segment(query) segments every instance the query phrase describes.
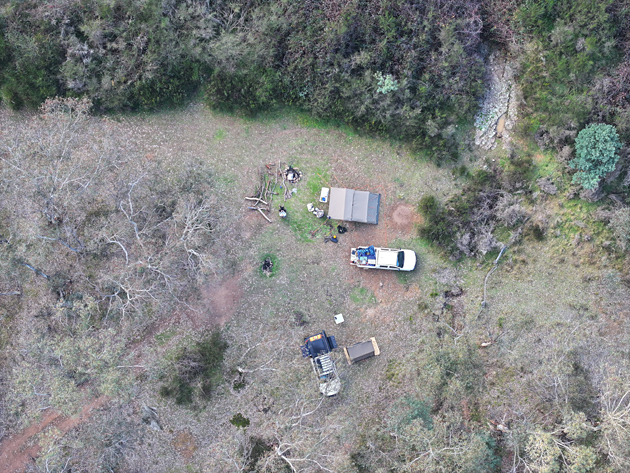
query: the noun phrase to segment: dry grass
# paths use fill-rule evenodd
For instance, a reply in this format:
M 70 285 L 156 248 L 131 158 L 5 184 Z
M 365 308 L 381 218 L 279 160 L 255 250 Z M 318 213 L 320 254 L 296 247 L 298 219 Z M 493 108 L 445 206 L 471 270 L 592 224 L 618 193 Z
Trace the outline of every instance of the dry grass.
M 305 443 L 322 442 L 318 448 L 335 453 L 331 458 L 312 456 L 332 471 L 351 471 L 349 456 L 359 446 L 359 433 L 366 419 L 383 417 L 386 407 L 409 388 L 398 382 L 410 373 L 404 366 L 410 355 L 436 343 L 436 333 L 442 328 L 445 343 L 455 343 L 446 323 L 474 345 L 503 330 L 505 334 L 497 343 L 481 352 L 492 384 L 482 396 L 481 415 L 494 419 L 510 411 L 518 383 L 501 359 L 536 346 L 536 333 L 585 314 L 576 308 L 586 306 L 604 320 L 613 309 L 600 303 L 598 278 L 603 273 L 593 265 L 573 266 L 577 259 L 568 254 L 562 264 L 545 243 L 529 243 L 507 252 L 488 284 L 489 307 L 478 316 L 483 283 L 489 264 L 472 261 L 454 263 L 444 259 L 415 237 L 416 205 L 426 192 L 443 198 L 457 189 L 450 171 L 417 160 L 387 143 L 329 129 L 300 127 L 291 119 L 252 121 L 212 113 L 198 104 L 181 111 L 109 118 L 140 156 L 178 165 L 182 156 L 196 156 L 211 163 L 219 183 L 218 189 L 225 213 L 216 249 L 217 271 L 202 290 L 203 299 L 165 321 L 136 347 L 138 361 L 148 368 L 137 374 L 133 405 L 138 414 L 143 404 L 156 407 L 163 431 L 147 430 L 143 443 L 129 461 L 132 466 L 151 464 L 151 471 L 237 471 L 239 456 L 249 438 L 258 437 L 270 442 L 294 442 L 294 457 L 310 452 Z M 325 243 L 319 233 L 308 242 L 290 225 L 273 215 L 271 225 L 247 209 L 243 197 L 253 192 L 260 164 L 281 161 L 295 164 L 306 176 L 298 186 L 297 202 L 316 201 L 317 195 L 307 184 L 317 170 L 325 184 L 373 190 L 383 195 L 379 226 L 352 224 L 337 244 Z M 193 411 L 178 407 L 157 396 L 159 361 L 181 343 L 219 322 L 229 343 L 224 384 L 206 407 Z M 349 367 L 339 355 L 338 366 L 344 385 L 338 397 L 324 400 L 315 415 L 296 421 L 302 402 L 306 413 L 319 403 L 315 377 L 307 360 L 300 358 L 299 346 L 304 338 L 325 329 L 342 347 L 376 336 L 382 356 Z M 416 273 L 402 276 L 392 272 L 359 270 L 348 264 L 350 247 L 366 243 L 414 248 L 420 256 Z M 274 278 L 261 277 L 259 269 L 264 254 L 274 254 L 280 262 Z M 445 313 L 438 310 L 443 293 L 460 285 L 464 291 Z M 252 422 L 246 433 L 228 422 L 238 412 Z M 335 326 L 333 314 L 343 313 L 346 322 Z M 594 337 L 586 323 L 580 337 Z M 315 464 L 301 463 L 305 471 L 317 471 Z M 232 378 L 245 383 L 239 390 L 233 389 Z M 301 323 L 298 312 L 307 316 Z M 301 212 L 298 204 L 290 211 Z M 238 367 L 246 374 L 239 378 Z

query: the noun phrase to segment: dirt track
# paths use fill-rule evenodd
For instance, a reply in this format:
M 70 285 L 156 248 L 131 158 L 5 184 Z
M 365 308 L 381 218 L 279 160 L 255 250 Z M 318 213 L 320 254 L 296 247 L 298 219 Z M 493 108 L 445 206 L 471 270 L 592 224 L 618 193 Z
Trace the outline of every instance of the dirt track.
M 52 410 L 47 410 L 42 420 L 31 425 L 20 433 L 12 436 L 0 443 L 0 463 L 3 473 L 20 473 L 24 471 L 29 463 L 39 455 L 40 447 L 37 441 L 37 435 L 50 428 L 56 428 L 60 433 L 65 434 L 89 418 L 94 410 L 99 408 L 105 405 L 110 398 L 102 396 L 93 400 L 88 404 L 85 405 L 77 416 L 70 417 L 62 416 L 59 412 Z

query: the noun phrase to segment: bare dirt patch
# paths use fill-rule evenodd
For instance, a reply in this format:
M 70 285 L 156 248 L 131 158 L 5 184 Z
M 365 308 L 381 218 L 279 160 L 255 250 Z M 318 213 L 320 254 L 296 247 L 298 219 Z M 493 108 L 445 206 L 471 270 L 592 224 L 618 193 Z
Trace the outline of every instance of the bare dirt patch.
M 181 431 L 177 433 L 172 441 L 172 444 L 176 451 L 183 456 L 186 460 L 190 460 L 194 454 L 197 449 L 197 445 L 193 436 L 189 431 Z
M 79 425 L 90 417 L 94 409 L 102 407 L 109 399 L 107 396 L 100 396 L 84 406 L 78 416 L 69 417 L 63 416 L 58 412 L 52 410 L 47 413 L 41 421 L 30 426 L 18 434 L 12 436 L 0 443 L 0 463 L 3 473 L 20 473 L 25 471 L 28 464 L 34 460 L 38 455 L 40 450 L 40 446 L 37 442 L 36 436 L 49 428 L 56 428 L 61 434 L 65 434 Z
M 421 222 L 421 216 L 417 213 L 412 205 L 408 204 L 399 204 L 394 207 L 391 217 L 392 226 L 401 233 L 409 234 L 413 231 L 414 225 Z
M 202 296 L 197 308 L 197 312 L 189 312 L 192 314 L 192 323 L 195 328 L 210 327 L 217 325 L 223 325 L 232 317 L 238 308 L 242 297 L 242 291 L 239 284 L 242 276 L 242 272 L 235 276 L 224 280 L 218 283 L 208 283 L 202 289 Z

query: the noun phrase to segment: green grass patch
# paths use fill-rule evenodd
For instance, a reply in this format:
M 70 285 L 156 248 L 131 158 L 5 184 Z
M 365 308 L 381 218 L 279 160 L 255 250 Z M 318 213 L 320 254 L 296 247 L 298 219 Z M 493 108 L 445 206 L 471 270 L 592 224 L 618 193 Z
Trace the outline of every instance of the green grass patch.
M 288 129 L 290 125 L 296 125 L 301 127 L 326 131 L 332 131 L 341 132 L 350 138 L 358 136 L 359 131 L 341 120 L 317 118 L 309 112 L 294 106 L 280 104 L 265 110 L 259 111 L 253 115 L 249 114 L 244 114 L 240 111 L 226 112 L 222 113 L 229 116 L 235 116 L 247 122 L 271 123 L 281 121 L 286 122 L 281 125 L 282 129 Z
M 319 201 L 320 192 L 322 187 L 330 187 L 330 176 L 328 170 L 318 167 L 310 171 L 310 175 L 307 181 L 307 191 L 312 195 L 313 199 Z
M 223 140 L 226 136 L 226 134 L 225 130 L 220 128 L 214 133 L 213 138 L 215 141 L 219 141 Z
M 543 155 L 543 159 L 536 164 L 533 179 L 537 179 L 543 177 L 547 177 L 556 175 L 560 173 L 560 165 L 556 159 L 553 153 L 549 152 L 545 152 Z
M 366 305 L 375 304 L 377 301 L 375 296 L 372 291 L 364 287 L 355 287 L 350 294 L 350 298 L 352 302 L 358 305 Z
M 331 234 L 332 229 L 336 228 L 337 222 L 328 220 L 324 217 L 320 219 L 307 210 L 307 204 L 311 203 L 316 207 L 322 208 L 325 205 L 319 202 L 319 198 L 322 187 L 329 187 L 330 176 L 328 171 L 320 166 L 311 170 L 303 170 L 308 179 L 305 186 L 300 183 L 294 186 L 290 184 L 288 188 L 297 187 L 297 193 L 291 198 L 284 203 L 288 215 L 283 221 L 287 224 L 296 235 L 299 241 L 304 242 L 311 242 L 318 238 L 322 238 Z M 332 224 L 332 228 L 328 226 Z
M 511 237 L 512 231 L 511 229 L 503 225 L 497 227 L 493 233 L 497 240 L 501 242 L 507 243 Z
M 230 419 L 230 423 L 238 428 L 243 428 L 243 429 L 249 426 L 250 424 L 250 420 L 242 415 L 241 413 L 237 413 Z
M 271 253 L 264 253 L 259 259 L 259 274 L 264 277 L 271 277 L 275 276 L 278 272 L 280 268 L 280 261 L 276 255 Z M 270 270 L 266 272 L 263 269 L 264 262 L 267 260 L 271 261 L 272 266 Z
M 324 223 L 324 219 L 318 219 L 311 213 L 307 211 L 305 203 L 303 209 L 299 208 L 291 209 L 287 207 L 288 212 L 290 213 L 285 220 L 291 229 L 297 236 L 299 241 L 304 242 L 312 242 L 318 237 L 322 237 L 328 234 L 331 230 Z
M 175 328 L 173 327 L 172 327 L 160 333 L 155 335 L 154 337 L 156 341 L 160 346 L 165 344 L 175 336 L 177 332 Z

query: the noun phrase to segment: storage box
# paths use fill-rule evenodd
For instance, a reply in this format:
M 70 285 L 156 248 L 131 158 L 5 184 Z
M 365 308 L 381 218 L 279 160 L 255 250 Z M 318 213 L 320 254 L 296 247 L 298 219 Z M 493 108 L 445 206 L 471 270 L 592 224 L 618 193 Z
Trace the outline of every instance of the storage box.
M 359 361 L 375 356 L 380 356 L 380 350 L 374 337 L 371 338 L 371 339 L 365 342 L 358 343 L 353 345 L 349 347 L 344 347 L 344 352 L 349 365 Z
M 320 194 L 320 202 L 328 202 L 328 198 L 330 189 L 326 187 L 323 187 Z

